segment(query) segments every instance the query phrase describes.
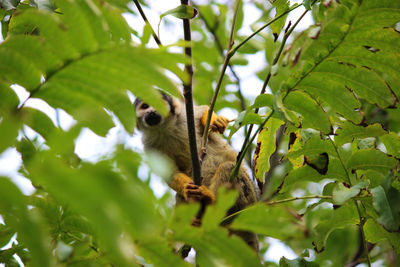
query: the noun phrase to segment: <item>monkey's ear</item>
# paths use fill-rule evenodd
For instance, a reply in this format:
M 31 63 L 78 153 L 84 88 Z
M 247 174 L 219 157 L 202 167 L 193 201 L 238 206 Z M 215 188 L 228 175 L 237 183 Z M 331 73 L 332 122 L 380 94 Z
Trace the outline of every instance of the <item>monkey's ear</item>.
M 182 102 L 178 99 L 177 98 L 173 98 L 172 103 L 174 110 L 175 114 L 180 114 L 182 111 Z

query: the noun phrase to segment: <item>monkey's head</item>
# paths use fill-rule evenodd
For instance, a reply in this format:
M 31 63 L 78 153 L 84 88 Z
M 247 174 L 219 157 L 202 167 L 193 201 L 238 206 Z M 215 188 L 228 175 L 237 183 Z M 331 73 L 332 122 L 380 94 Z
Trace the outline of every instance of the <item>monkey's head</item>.
M 169 114 L 165 117 L 161 116 L 154 108 L 141 100 L 136 98 L 134 102 L 134 105 L 136 109 L 136 115 L 138 119 L 137 124 L 137 128 L 140 130 L 156 128 L 169 122 L 179 110 L 180 106 L 180 102 L 176 99 L 162 92 L 160 92 L 164 101 L 168 104 L 169 110 Z

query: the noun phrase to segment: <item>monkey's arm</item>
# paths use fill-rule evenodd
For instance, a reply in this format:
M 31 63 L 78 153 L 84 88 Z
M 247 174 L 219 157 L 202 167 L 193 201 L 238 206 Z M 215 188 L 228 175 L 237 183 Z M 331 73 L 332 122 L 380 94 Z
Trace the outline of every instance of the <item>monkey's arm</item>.
M 190 202 L 195 201 L 203 201 L 208 204 L 215 202 L 215 196 L 212 191 L 205 186 L 204 185 L 200 186 L 195 185 L 192 179 L 185 174 L 181 172 L 176 172 L 173 176 L 170 182 L 169 181 L 169 186 L 179 194 L 183 196 L 186 200 Z
M 225 117 L 223 116 L 217 115 L 213 112 L 210 123 L 210 129 L 215 132 L 219 132 L 221 134 L 225 131 L 228 125 L 229 120 Z M 204 112 L 202 116 L 201 121 L 202 125 L 205 126 L 207 121 L 208 112 L 209 108 L 207 108 Z

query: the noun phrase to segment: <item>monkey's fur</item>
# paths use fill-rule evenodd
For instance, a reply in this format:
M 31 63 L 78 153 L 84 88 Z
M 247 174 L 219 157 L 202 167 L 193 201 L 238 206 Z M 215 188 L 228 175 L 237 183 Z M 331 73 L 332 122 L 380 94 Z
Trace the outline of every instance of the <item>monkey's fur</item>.
M 177 192 L 177 203 L 181 202 L 200 201 L 209 204 L 214 203 L 218 188 L 222 185 L 236 188 L 239 192 L 235 205 L 227 212 L 230 214 L 240 210 L 257 201 L 257 197 L 254 186 L 245 168 L 241 167 L 237 178 L 230 184 L 230 175 L 235 165 L 237 154 L 225 141 L 219 133 L 223 133 L 227 126 L 228 120 L 222 116 L 213 115 L 210 126 L 211 131 L 209 135 L 206 150 L 206 154 L 203 159 L 201 169 L 202 185 L 198 186 L 193 183 L 192 176 L 192 168 L 186 121 L 186 116 L 185 105 L 177 99 L 162 93 L 163 99 L 168 103 L 170 111 L 166 117 L 162 117 L 155 109 L 138 99 L 136 99 L 135 103 L 137 118 L 137 128 L 143 133 L 142 140 L 145 150 L 155 150 L 169 157 L 175 164 L 175 173 L 169 182 L 169 186 Z M 194 112 L 196 135 L 196 139 L 199 152 L 200 151 L 203 131 L 206 121 L 208 110 L 208 106 L 194 106 Z M 252 233 L 240 231 L 234 231 L 234 234 L 238 235 L 244 239 L 254 250 L 258 251 L 258 240 L 256 235 Z

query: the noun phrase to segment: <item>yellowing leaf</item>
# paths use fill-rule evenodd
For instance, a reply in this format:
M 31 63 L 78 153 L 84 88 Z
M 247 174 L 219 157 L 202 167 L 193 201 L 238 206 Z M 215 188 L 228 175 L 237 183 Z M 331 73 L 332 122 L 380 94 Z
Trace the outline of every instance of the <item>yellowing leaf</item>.
M 259 134 L 257 140 L 257 146 L 255 154 L 254 153 L 253 164 L 256 176 L 259 181 L 264 181 L 264 174 L 269 171 L 270 167 L 269 159 L 271 155 L 275 152 L 276 148 L 276 133 L 279 128 L 285 123 L 278 119 L 271 117 Z

